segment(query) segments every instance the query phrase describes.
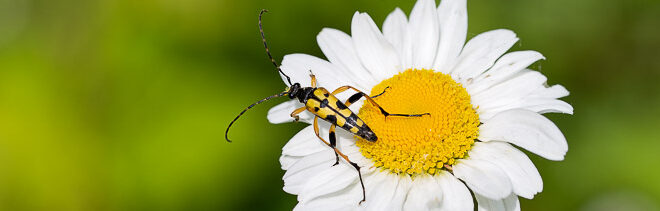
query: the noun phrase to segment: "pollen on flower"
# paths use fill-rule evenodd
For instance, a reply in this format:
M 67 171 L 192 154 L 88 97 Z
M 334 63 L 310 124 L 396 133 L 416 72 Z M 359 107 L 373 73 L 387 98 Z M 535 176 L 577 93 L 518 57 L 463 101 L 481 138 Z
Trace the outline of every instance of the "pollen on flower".
M 359 112 L 359 117 L 365 121 L 378 137 L 377 142 L 371 142 L 355 136 L 361 152 L 364 156 L 372 160 L 375 166 L 396 173 L 404 173 L 412 175 L 427 173 L 432 175 L 436 173 L 446 165 L 453 165 L 457 159 L 465 158 L 478 135 L 478 127 L 480 123 L 478 115 L 472 106 L 469 94 L 460 84 L 455 82 L 449 75 L 429 70 L 409 69 L 383 81 L 372 89 L 372 96 L 381 93 L 386 87 L 390 87 L 384 94 L 373 99 L 389 113 L 412 114 L 431 113 L 420 117 L 404 117 L 390 116 L 385 118 L 378 108 L 365 101 Z

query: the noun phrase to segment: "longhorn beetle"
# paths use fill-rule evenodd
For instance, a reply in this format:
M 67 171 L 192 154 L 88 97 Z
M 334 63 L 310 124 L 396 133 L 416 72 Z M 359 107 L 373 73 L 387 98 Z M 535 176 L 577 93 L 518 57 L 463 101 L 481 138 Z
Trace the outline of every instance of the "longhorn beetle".
M 379 108 L 381 113 L 386 117 L 391 116 L 414 117 L 420 117 L 424 115 L 430 115 L 429 113 L 419 114 L 392 114 L 386 111 L 372 99 L 384 94 L 389 87 L 386 87 L 383 92 L 372 97 L 351 86 L 341 86 L 330 93 L 325 88 L 316 86 L 316 79 L 310 69 L 311 87 L 303 87 L 298 83 L 292 83 L 289 76 L 284 73 L 271 55 L 265 37 L 262 25 L 262 15 L 268 10 L 262 9 L 258 18 L 258 24 L 263 44 L 267 54 L 271 62 L 286 79 L 289 85 L 284 92 L 267 97 L 247 107 L 236 117 L 231 122 L 226 130 L 225 137 L 228 142 L 232 142 L 228 138 L 228 133 L 230 128 L 236 120 L 248 110 L 256 105 L 276 97 L 288 96 L 291 100 L 297 98 L 304 106 L 294 110 L 290 115 L 297 121 L 299 120 L 299 114 L 306 110 L 315 115 L 313 123 L 315 134 L 321 141 L 333 149 L 336 157 L 336 161 L 333 166 L 339 164 L 339 155 L 357 170 L 362 188 L 363 198 L 360 203 L 365 201 L 366 194 L 360 170 L 360 166 L 353 162 L 343 153 L 336 148 L 337 142 L 335 131 L 336 125 L 360 137 L 369 141 L 374 142 L 378 139 L 375 133 L 353 112 L 347 107 L 364 97 L 375 106 Z M 329 131 L 329 142 L 322 138 L 319 134 L 318 118 L 323 119 L 331 124 Z M 353 95 L 343 104 L 335 95 L 351 88 L 358 93 Z

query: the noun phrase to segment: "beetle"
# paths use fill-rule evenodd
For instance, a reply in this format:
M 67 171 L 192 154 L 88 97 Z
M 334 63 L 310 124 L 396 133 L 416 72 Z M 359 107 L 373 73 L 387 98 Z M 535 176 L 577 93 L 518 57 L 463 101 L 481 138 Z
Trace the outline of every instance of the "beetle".
M 311 87 L 303 87 L 298 83 L 292 83 L 289 76 L 282 71 L 277 63 L 273 58 L 269 50 L 264 33 L 262 23 L 262 15 L 268 11 L 264 9 L 259 13 L 258 24 L 263 44 L 267 54 L 271 62 L 286 79 L 289 85 L 285 91 L 265 98 L 247 107 L 233 119 L 226 129 L 225 138 L 228 142 L 232 142 L 228 137 L 229 129 L 245 112 L 256 105 L 277 97 L 287 96 L 291 99 L 296 99 L 305 106 L 295 109 L 290 115 L 295 121 L 299 120 L 299 114 L 306 110 L 315 115 L 313 122 L 314 130 L 317 137 L 325 144 L 333 149 L 336 157 L 336 161 L 333 166 L 339 164 L 339 158 L 340 156 L 357 170 L 362 188 L 363 198 L 359 203 L 366 201 L 366 193 L 360 170 L 360 166 L 353 162 L 343 153 L 337 149 L 336 128 L 338 126 L 351 133 L 369 141 L 374 142 L 378 140 L 377 135 L 353 112 L 348 107 L 363 97 L 375 106 L 379 108 L 381 113 L 386 117 L 391 116 L 414 117 L 420 117 L 424 115 L 430 115 L 429 113 L 419 114 L 393 114 L 386 111 L 372 99 L 384 94 L 389 87 L 386 87 L 382 93 L 371 97 L 358 89 L 351 86 L 342 86 L 331 92 L 322 87 L 317 87 L 315 75 L 310 71 Z M 329 131 L 329 142 L 320 136 L 318 122 L 319 117 L 331 124 Z M 335 95 L 350 89 L 358 92 L 349 97 L 345 102 L 341 102 Z

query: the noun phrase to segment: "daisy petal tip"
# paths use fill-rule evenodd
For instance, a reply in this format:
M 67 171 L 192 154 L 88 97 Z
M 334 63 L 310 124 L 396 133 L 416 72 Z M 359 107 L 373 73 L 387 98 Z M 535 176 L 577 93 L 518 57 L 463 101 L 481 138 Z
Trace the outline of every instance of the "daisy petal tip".
M 542 191 L 542 190 L 537 191 L 539 192 L 525 193 L 514 193 L 518 196 L 522 197 L 526 199 L 532 200 L 535 196 L 536 195 Z
M 525 51 L 520 51 L 512 52 L 512 54 L 515 53 L 527 54 L 529 55 L 528 57 L 534 58 L 534 61 L 541 60 L 546 60 L 546 57 L 541 53 L 537 51 L 531 50 L 523 50 Z
M 563 86 L 558 84 L 551 86 L 555 89 L 557 89 L 558 94 L 559 92 L 558 96 L 561 97 L 569 96 L 570 94 L 570 92 Z
M 563 101 L 560 101 L 565 108 L 566 109 L 564 109 L 558 112 L 561 113 L 572 115 L 574 114 L 574 110 L 573 106 Z
M 320 32 L 318 33 L 316 39 L 317 37 L 317 41 L 323 38 L 323 35 L 327 33 L 334 33 L 339 30 L 336 29 L 327 27 L 323 27 L 325 28 L 322 28 Z
M 535 112 L 524 109 L 513 109 L 499 113 L 484 123 L 480 128 L 480 140 L 485 141 L 505 141 L 521 147 L 533 153 L 550 160 L 557 161 L 563 160 L 568 148 L 566 140 L 563 134 L 555 124 L 545 117 Z
M 565 158 L 565 156 L 567 152 L 567 151 L 568 150 L 564 151 L 556 155 L 551 157 L 549 156 L 548 160 L 555 161 L 563 161 Z
M 267 120 L 272 124 L 278 124 L 282 123 L 291 122 L 294 120 L 288 116 L 284 115 L 285 110 L 289 107 L 290 107 L 288 104 L 284 103 L 281 104 L 276 106 L 270 109 L 267 114 Z
M 399 14 L 401 14 L 405 16 L 405 12 L 401 9 L 398 7 L 397 7 L 389 14 L 396 14 L 394 13 Z
M 515 32 L 509 29 L 496 29 L 488 32 L 486 32 L 483 34 L 490 33 L 491 33 L 493 40 L 508 40 L 507 44 L 508 42 L 511 46 L 512 45 L 518 42 L 520 38 L 519 38 Z
M 435 5 L 435 0 L 418 0 L 413 8 L 413 12 L 417 11 L 416 10 L 416 8 L 420 10 L 424 10 L 428 8 L 430 8 L 435 9 L 436 3 Z
M 453 9 L 449 11 L 453 11 L 452 15 L 460 14 L 461 13 L 465 13 L 467 10 L 467 0 L 441 0 L 439 4 L 438 5 L 438 9 L 439 11 L 443 11 L 447 9 Z M 467 14 L 462 14 L 465 15 Z
M 490 38 L 494 40 L 501 39 L 515 39 L 516 41 L 519 39 L 514 31 L 513 31 L 509 29 L 501 28 L 499 29 L 495 29 L 481 33 L 474 37 L 473 39 L 481 36 L 482 37 L 486 37 Z
M 289 194 L 293 194 L 294 195 L 298 193 L 298 192 L 290 187 L 291 186 L 284 185 L 283 190 L 285 192 Z
M 513 30 L 507 29 L 496 29 L 492 31 L 500 34 L 501 34 L 501 36 L 513 37 L 517 39 L 518 39 L 517 35 L 516 34 Z

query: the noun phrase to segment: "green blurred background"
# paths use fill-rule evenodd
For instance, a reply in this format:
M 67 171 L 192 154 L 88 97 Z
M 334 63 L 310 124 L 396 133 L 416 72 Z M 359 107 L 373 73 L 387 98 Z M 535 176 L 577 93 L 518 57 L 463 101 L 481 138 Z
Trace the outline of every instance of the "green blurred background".
M 289 210 L 296 204 L 296 197 L 282 191 L 282 172 L 278 159 L 281 148 L 305 123 L 271 125 L 265 118 L 268 109 L 284 99 L 275 100 L 253 109 L 232 129 L 233 144 L 225 143 L 223 134 L 228 122 L 245 106 L 262 97 L 281 91 L 285 87 L 264 55 L 256 24 L 258 11 L 264 7 L 270 10 L 264 21 L 272 51 L 278 61 L 288 53 L 301 52 L 323 57 L 314 39 L 323 26 L 349 31 L 352 14 L 357 10 L 369 13 L 380 25 L 388 13 L 398 6 L 408 14 L 415 1 L 313 1 L 139 0 L 0 0 L 0 210 Z M 544 191 L 533 200 L 520 199 L 523 210 L 658 210 L 660 202 L 660 60 L 660 0 L 611 1 L 582 0 L 514 1 L 469 1 L 468 6 L 469 22 L 468 37 L 496 28 L 510 28 L 522 39 L 512 50 L 534 49 L 548 58 L 531 66 L 548 76 L 550 84 L 562 84 L 572 92 L 565 100 L 575 106 L 575 115 L 548 114 L 566 135 L 570 147 L 564 162 L 553 162 L 531 155 L 544 180 Z

